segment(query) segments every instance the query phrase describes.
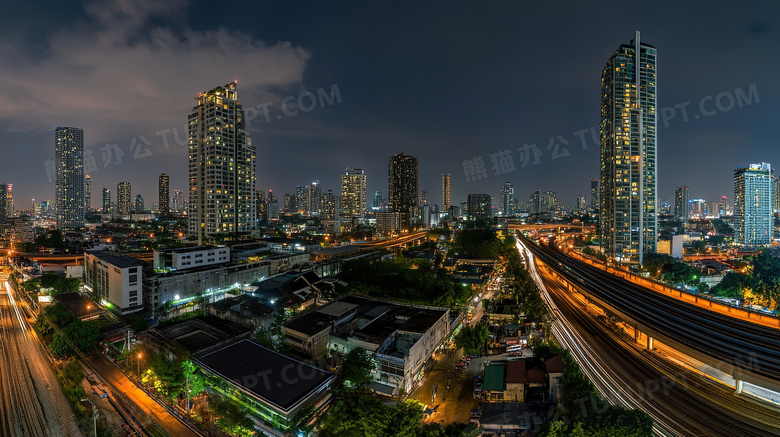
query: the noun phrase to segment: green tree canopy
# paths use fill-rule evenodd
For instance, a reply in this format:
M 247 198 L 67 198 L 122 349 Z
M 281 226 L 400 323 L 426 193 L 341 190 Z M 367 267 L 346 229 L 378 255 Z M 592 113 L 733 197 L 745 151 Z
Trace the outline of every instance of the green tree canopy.
M 63 329 L 63 333 L 67 339 L 71 341 L 80 351 L 88 351 L 93 345 L 99 334 L 99 327 L 94 321 L 86 322 L 79 320 L 75 320 Z
M 473 327 L 466 325 L 461 328 L 454 338 L 455 345 L 459 348 L 463 348 L 466 355 L 471 355 L 480 354 L 489 336 L 489 331 L 487 325 L 484 323 L 479 323 Z
M 375 363 L 371 353 L 362 348 L 354 348 L 346 356 L 341 365 L 341 374 L 344 383 L 358 390 L 363 390 L 372 381 L 372 371 L 375 367 Z

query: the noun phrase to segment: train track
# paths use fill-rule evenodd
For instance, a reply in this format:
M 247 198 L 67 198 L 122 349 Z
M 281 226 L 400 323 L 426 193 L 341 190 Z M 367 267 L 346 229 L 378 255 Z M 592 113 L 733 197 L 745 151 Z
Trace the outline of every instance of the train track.
M 780 381 L 780 335 L 777 329 L 726 316 L 646 289 L 629 281 L 600 270 L 581 261 L 567 256 L 556 249 L 544 246 L 537 246 L 525 240 L 530 250 L 556 272 L 635 320 L 703 354 L 743 371 L 751 372 L 775 381 Z
M 60 428 L 51 406 L 45 405 L 36 383 L 42 384 L 37 377 L 40 369 L 31 369 L 36 363 L 30 363 L 41 358 L 29 349 L 35 345 L 30 344 L 29 333 L 25 332 L 29 328 L 25 324 L 19 311 L 11 305 L 12 297 L 3 290 L 0 296 L 0 320 L 2 324 L 2 340 L 0 340 L 0 353 L 2 360 L 0 367 L 0 384 L 3 388 L 2 395 L 1 434 L 11 436 L 40 436 L 63 435 L 63 430 Z
M 657 353 L 643 350 L 630 335 L 618 330 L 612 331 L 582 307 L 586 306 L 557 282 L 548 280 L 545 290 L 550 290 L 550 305 L 558 313 L 554 331 L 570 349 L 574 348 L 573 355 L 579 355 L 582 367 L 589 377 L 614 404 L 640 408 L 652 416 L 656 424 L 655 430 L 658 435 L 747 436 L 771 436 L 780 434 L 780 411 L 735 395 L 733 389 L 673 362 Z M 570 338 L 581 338 L 578 343 Z M 583 355 L 582 349 L 590 352 Z

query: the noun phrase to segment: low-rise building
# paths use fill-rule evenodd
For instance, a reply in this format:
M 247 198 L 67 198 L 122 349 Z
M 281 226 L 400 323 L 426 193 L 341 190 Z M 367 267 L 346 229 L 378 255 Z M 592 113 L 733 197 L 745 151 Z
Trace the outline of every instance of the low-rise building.
M 77 318 L 83 321 L 87 321 L 99 318 L 106 312 L 100 308 L 100 307 L 78 293 L 72 292 L 74 293 L 61 293 L 53 295 L 53 300 L 56 302 L 61 304 Z
M 331 397 L 330 389 L 336 375 L 313 366 L 286 356 L 248 340 L 242 340 L 209 350 L 194 356 L 194 362 L 210 376 L 210 390 L 238 401 L 247 408 L 250 417 L 255 420 L 256 426 L 269 435 L 280 436 L 296 434 L 291 422 L 296 415 L 303 415 L 308 418 L 319 415 L 327 406 Z
M 247 337 L 251 334 L 251 329 L 240 325 L 231 321 L 212 316 L 200 316 L 180 321 L 165 323 L 137 334 L 143 343 L 152 351 L 156 353 L 164 352 L 172 361 L 183 352 L 194 354 Z
M 537 392 L 547 384 L 548 377 L 541 363 L 533 359 L 520 359 L 518 360 L 501 360 L 491 361 L 486 364 L 484 372 L 483 397 L 487 402 L 528 402 L 532 390 Z
M 168 270 L 173 269 L 178 270 L 226 263 L 230 261 L 230 248 L 223 246 L 199 246 L 195 247 L 174 248 L 154 251 L 154 266 L 155 270 Z
M 373 373 L 375 382 L 374 389 L 386 394 L 396 394 L 402 390 L 409 392 L 422 377 L 425 365 L 450 332 L 449 309 L 405 304 L 352 295 L 341 298 L 319 308 L 289 320 L 283 326 L 287 344 L 299 352 L 314 360 L 323 357 L 331 350 L 344 354 L 356 348 L 362 348 L 374 354 L 377 366 Z
M 85 280 L 85 286 L 95 297 L 122 314 L 127 314 L 143 310 L 143 295 L 142 291 L 143 275 L 143 261 L 116 252 L 102 251 L 87 251 L 84 256 Z
M 316 304 L 318 295 L 324 294 L 331 294 L 333 286 L 331 283 L 324 282 L 312 271 L 280 274 L 264 280 L 251 284 L 251 294 L 257 297 L 264 303 L 274 308 L 284 309 L 293 312 L 302 311 Z

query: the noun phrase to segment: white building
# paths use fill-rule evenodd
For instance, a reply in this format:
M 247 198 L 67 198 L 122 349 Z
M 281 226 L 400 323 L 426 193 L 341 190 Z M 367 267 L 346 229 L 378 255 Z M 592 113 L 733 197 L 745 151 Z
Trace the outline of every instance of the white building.
M 154 259 L 153 264 L 155 269 L 173 269 L 180 270 L 189 268 L 205 266 L 229 262 L 231 257 L 230 252 L 230 248 L 225 246 L 198 246 L 196 247 L 177 248 L 154 251 Z
M 143 308 L 142 289 L 142 268 L 143 262 L 137 259 L 114 252 L 102 251 L 86 251 L 85 256 L 85 286 L 96 298 L 101 300 L 106 306 L 113 307 L 122 314 L 126 314 L 139 311 Z

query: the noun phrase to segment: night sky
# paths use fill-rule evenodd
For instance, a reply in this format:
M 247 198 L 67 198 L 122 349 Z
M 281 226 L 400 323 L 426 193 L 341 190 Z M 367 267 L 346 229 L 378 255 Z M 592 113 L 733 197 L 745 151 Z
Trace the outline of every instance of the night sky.
M 387 190 L 387 156 L 401 152 L 419 157 L 420 189 L 429 191 L 429 201 L 441 205 L 441 173 L 451 173 L 453 205 L 465 199 L 467 193 L 488 193 L 496 196 L 505 180 L 513 181 L 516 195 L 525 202 L 532 190 L 555 190 L 562 205 L 574 205 L 577 194 L 589 195 L 589 179 L 598 177 L 598 145 L 588 129 L 597 129 L 600 115 L 600 74 L 609 55 L 641 30 L 643 41 L 658 48 L 658 197 L 672 202 L 674 187 L 688 184 L 691 198 L 714 200 L 725 194 L 733 202 L 733 168 L 762 160 L 780 166 L 777 129 L 780 97 L 780 3 L 769 1 L 746 6 L 732 2 L 620 2 L 610 7 L 588 2 L 494 2 L 356 2 L 327 7 L 323 2 L 188 2 L 94 1 L 86 2 L 6 3 L 0 41 L 0 182 L 14 183 L 16 209 L 54 196 L 54 184 L 48 180 L 46 160 L 53 160 L 55 126 L 73 126 L 85 129 L 85 143 L 92 156 L 92 205 L 99 206 L 101 187 L 108 186 L 115 197 L 117 182 L 130 181 L 134 195 L 142 194 L 148 207 L 157 199 L 157 176 L 163 171 L 171 176 L 171 189 L 187 190 L 187 147 L 176 142 L 186 137 L 185 122 L 199 92 L 236 80 L 243 108 L 260 107 L 246 114 L 258 158 L 258 188 L 282 195 L 317 178 L 326 189 L 339 190 L 340 173 L 347 167 L 366 169 L 369 193 Z M 483 179 L 467 182 L 463 160 L 483 159 L 486 171 Z M 493 168 L 490 155 L 508 149 L 513 153 L 515 169 Z M 319 89 L 329 92 L 335 84 L 342 101 L 308 106 Z M 524 163 L 517 148 L 536 144 L 543 154 Z M 289 96 L 288 112 L 281 112 L 281 102 Z M 558 145 L 547 150 L 551 137 Z M 293 116 L 297 100 L 303 105 Z

